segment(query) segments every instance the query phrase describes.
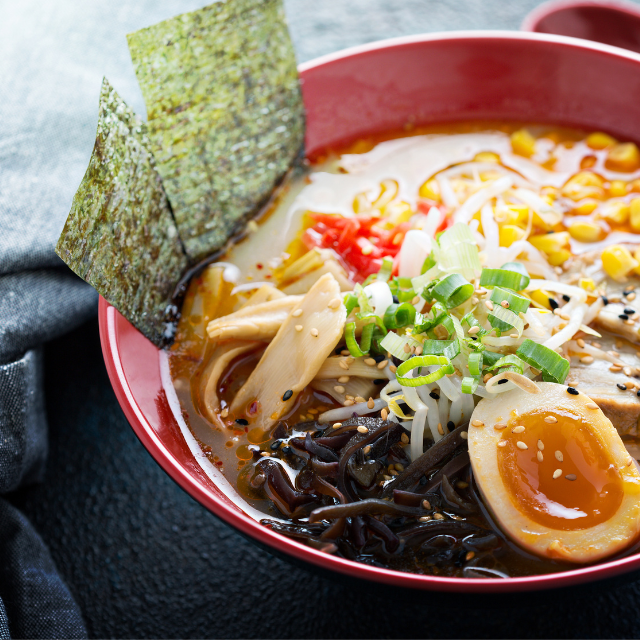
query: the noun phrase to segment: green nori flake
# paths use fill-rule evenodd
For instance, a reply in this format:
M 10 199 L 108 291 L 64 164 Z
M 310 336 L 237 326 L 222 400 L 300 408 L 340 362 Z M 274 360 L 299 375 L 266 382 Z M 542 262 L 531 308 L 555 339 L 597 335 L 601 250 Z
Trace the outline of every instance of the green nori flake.
M 129 46 L 137 77 L 146 103 L 151 147 L 185 247 L 192 262 L 222 249 L 230 238 L 240 231 L 250 216 L 258 212 L 301 151 L 304 139 L 304 114 L 294 53 L 286 25 L 281 0 L 228 0 L 171 19 L 128 35 Z
M 71 209 L 55 251 L 79 276 L 88 282 L 145 335 L 159 347 L 173 338 L 173 323 L 178 310 L 170 303 L 174 287 L 188 264 L 163 186 L 150 151 L 145 125 L 121 99 L 105 78 L 101 90 L 99 119 L 95 144 L 89 165 L 73 201 Z

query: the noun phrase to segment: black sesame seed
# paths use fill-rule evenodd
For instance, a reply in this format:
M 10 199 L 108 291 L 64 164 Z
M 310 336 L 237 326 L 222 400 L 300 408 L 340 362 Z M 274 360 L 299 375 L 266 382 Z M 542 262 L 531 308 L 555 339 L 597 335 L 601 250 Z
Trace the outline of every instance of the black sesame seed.
M 281 440 L 275 440 L 275 441 L 271 443 L 270 448 L 273 450 L 277 450 L 279 449 L 281 444 Z
M 625 289 L 622 293 L 622 295 L 626 297 L 627 296 L 636 291 L 632 288 L 630 289 Z
M 619 314 L 618 317 L 620 319 L 625 320 L 625 321 L 629 319 L 629 316 L 625 314 Z
M 498 380 L 497 384 L 504 384 L 508 382 L 509 381 L 505 378 L 501 378 L 503 379 Z
M 634 315 L 636 312 L 636 310 L 632 308 L 628 307 L 627 306 L 624 310 L 624 313 L 630 315 Z
M 390 381 L 387 379 L 374 379 L 373 382 L 376 385 L 382 385 L 387 383 Z
M 603 302 L 605 306 L 609 304 L 609 301 L 607 297 L 603 295 L 602 298 Z
M 627 386 L 625 384 L 621 383 L 617 383 L 618 390 L 619 389 L 623 391 L 625 391 L 627 390 Z
M 562 297 L 565 302 L 569 302 L 571 298 L 570 297 L 569 295 L 565 294 L 563 294 Z
M 439 400 L 440 398 L 439 394 L 437 392 L 433 391 L 432 390 L 429 394 L 431 398 L 436 399 L 434 400 Z
M 453 421 L 448 421 L 447 423 L 447 427 L 449 430 L 453 430 L 455 427 L 455 425 Z
M 579 395 L 579 391 L 578 390 L 574 388 L 569 386 L 568 388 L 567 386 L 567 392 L 572 395 Z
M 292 450 L 290 446 L 286 446 L 281 449 L 282 453 L 283 453 L 287 455 L 291 453 L 292 451 Z
M 393 295 L 392 297 L 395 304 L 399 304 L 399 298 L 397 296 Z
M 384 355 L 378 354 L 379 355 L 374 355 L 372 356 L 373 358 L 376 362 L 377 363 L 381 362 L 386 359 Z
M 293 395 L 293 391 L 291 390 L 287 390 L 282 397 L 282 400 L 285 401 L 289 400 Z
M 241 425 L 243 426 L 247 426 L 249 423 L 246 419 L 240 418 L 235 420 L 236 423 Z
M 553 298 L 549 298 L 549 303 L 550 307 L 554 310 L 560 307 L 557 301 Z
M 637 396 L 640 397 L 640 391 L 639 389 L 636 393 Z
M 421 485 L 425 485 L 427 482 L 427 478 L 423 475 L 420 479 L 419 484 Z

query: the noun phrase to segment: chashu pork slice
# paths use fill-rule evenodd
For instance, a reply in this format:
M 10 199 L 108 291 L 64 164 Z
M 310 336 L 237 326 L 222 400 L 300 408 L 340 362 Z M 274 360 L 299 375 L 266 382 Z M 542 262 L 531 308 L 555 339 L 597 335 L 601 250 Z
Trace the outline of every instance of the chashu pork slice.
M 631 304 L 615 303 L 610 303 L 601 309 L 595 319 L 595 324 L 599 327 L 613 334 L 618 335 L 626 339 L 635 344 L 640 345 L 640 314 L 638 314 Z M 634 313 L 625 313 L 625 311 L 634 311 Z
M 578 357 L 572 357 L 570 370 L 565 384 L 575 387 L 590 397 L 602 410 L 621 436 L 639 436 L 638 423 L 640 419 L 640 398 L 636 395 L 640 381 L 637 377 L 639 373 L 640 360 L 633 346 L 622 340 L 617 340 L 605 332 L 598 340 L 599 347 L 610 356 L 610 360 L 596 358 L 593 362 L 586 364 L 581 362 Z M 578 349 L 571 348 L 572 355 L 577 356 L 590 355 Z M 618 362 L 622 367 L 614 366 Z
M 314 378 L 324 362 L 335 348 L 342 337 L 346 318 L 346 309 L 341 299 L 339 283 L 330 273 L 320 278 L 291 311 L 246 382 L 238 392 L 231 406 L 231 412 L 236 416 L 244 416 L 254 425 L 266 431 L 292 408 L 298 395 Z
M 235 339 L 246 340 L 272 340 L 288 317 L 295 306 L 302 300 L 302 296 L 284 296 L 272 300 L 246 306 L 234 313 L 212 320 L 207 326 L 207 333 L 210 339 L 218 341 Z

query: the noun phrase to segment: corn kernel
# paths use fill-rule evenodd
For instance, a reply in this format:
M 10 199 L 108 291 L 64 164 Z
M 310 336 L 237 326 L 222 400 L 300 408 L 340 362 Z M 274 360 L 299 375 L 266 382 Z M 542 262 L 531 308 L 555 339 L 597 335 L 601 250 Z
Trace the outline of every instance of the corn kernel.
M 603 179 L 595 173 L 588 171 L 582 171 L 570 178 L 562 189 L 562 195 L 576 201 L 586 198 L 591 198 L 602 199 L 604 196 Z
M 577 203 L 571 212 L 572 214 L 579 215 L 590 215 L 596 209 L 599 204 L 600 203 L 596 200 L 588 198 Z
M 546 291 L 539 289 L 540 290 L 531 291 L 529 294 L 532 300 L 545 308 L 550 310 L 551 308 L 549 301 L 549 295 Z
M 480 152 L 474 157 L 474 161 L 481 162 L 495 163 L 499 163 L 500 159 L 499 155 L 493 152 Z
M 599 213 L 599 217 L 606 219 L 606 220 L 615 224 L 623 224 L 628 221 L 630 213 L 629 206 L 626 202 L 618 200 L 619 201 L 610 201 L 604 204 Z
M 397 203 L 392 203 L 386 206 L 386 214 L 392 218 L 395 224 L 400 224 L 409 221 L 414 214 L 409 204 L 404 201 Z
M 602 233 L 602 228 L 594 222 L 588 221 L 579 221 L 572 224 L 569 228 L 569 233 L 571 237 L 580 242 L 584 242 L 586 243 L 599 241 Z
M 439 185 L 436 179 L 430 179 L 425 182 L 420 188 L 419 193 L 420 197 L 430 199 L 439 202 L 440 200 L 440 192 Z
M 607 168 L 619 171 L 628 172 L 634 171 L 640 168 L 640 151 L 634 143 L 622 143 L 616 145 L 610 149 L 607 156 L 606 163 Z
M 595 284 L 592 278 L 581 278 L 579 281 L 579 286 L 586 291 L 591 292 L 595 291 Z
M 512 204 L 507 206 L 504 211 L 505 215 L 505 222 L 509 224 L 527 224 L 529 215 L 529 208 L 525 205 Z
M 613 245 L 603 250 L 601 256 L 604 271 L 613 279 L 619 281 L 624 281 L 628 273 L 640 266 L 640 262 L 633 257 L 627 248 L 621 245 Z
M 595 150 L 600 150 L 615 145 L 617 141 L 612 137 L 604 133 L 600 132 L 594 132 L 587 137 L 586 142 L 587 146 Z
M 559 266 L 572 256 L 571 252 L 566 249 L 559 249 L 561 250 L 549 253 L 547 257 L 548 261 L 551 266 Z
M 630 222 L 631 228 L 636 232 L 640 232 L 640 198 L 634 198 L 629 202 Z
M 522 129 L 515 132 L 511 135 L 511 143 L 514 153 L 527 157 L 530 157 L 535 151 L 535 139 L 526 129 Z
M 529 237 L 529 240 L 534 247 L 548 254 L 559 251 L 569 244 L 569 232 L 558 232 L 556 233 L 543 234 Z
M 609 190 L 609 194 L 613 197 L 621 197 L 627 194 L 627 185 L 625 181 L 619 180 L 614 180 L 610 182 Z
M 520 226 L 505 224 L 500 227 L 499 234 L 499 245 L 505 247 L 510 247 L 515 242 L 521 240 L 525 237 L 525 232 Z

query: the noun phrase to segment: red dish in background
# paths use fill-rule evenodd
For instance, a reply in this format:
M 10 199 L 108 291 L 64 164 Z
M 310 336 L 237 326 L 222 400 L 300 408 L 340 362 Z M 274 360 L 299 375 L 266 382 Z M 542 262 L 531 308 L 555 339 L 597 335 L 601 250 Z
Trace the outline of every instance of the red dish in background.
M 607 46 L 565 37 L 507 32 L 455 32 L 393 39 L 343 51 L 299 66 L 307 115 L 306 149 L 309 156 L 371 134 L 399 130 L 409 122 L 419 124 L 483 120 L 514 120 L 606 131 L 622 139 L 640 141 L 640 55 Z M 99 309 L 101 343 L 108 373 L 121 407 L 142 443 L 168 474 L 195 499 L 236 529 L 274 550 L 310 564 L 350 576 L 403 587 L 467 593 L 503 593 L 564 587 L 619 575 L 640 568 L 640 554 L 560 573 L 498 580 L 436 577 L 399 572 L 370 566 L 331 556 L 274 533 L 243 513 L 216 486 L 194 458 L 170 410 L 161 382 L 158 350 L 101 297 Z

